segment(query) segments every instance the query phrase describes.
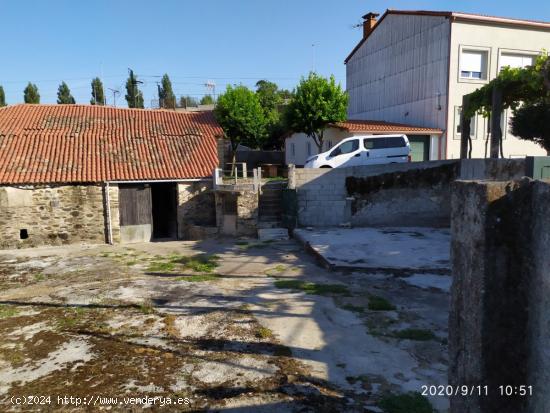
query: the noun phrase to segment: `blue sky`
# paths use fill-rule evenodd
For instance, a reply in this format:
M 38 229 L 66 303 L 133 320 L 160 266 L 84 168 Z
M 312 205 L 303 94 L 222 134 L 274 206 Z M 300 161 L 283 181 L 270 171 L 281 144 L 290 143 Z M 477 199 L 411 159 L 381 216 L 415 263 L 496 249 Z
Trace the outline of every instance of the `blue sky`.
M 228 84 L 241 83 L 252 87 L 258 79 L 270 79 L 285 88 L 293 88 L 301 76 L 313 69 L 324 75 L 332 74 L 345 85 L 345 68 L 343 60 L 361 37 L 361 29 L 351 27 L 361 21 L 360 16 L 370 11 L 382 13 L 386 8 L 405 9 L 452 10 L 550 21 L 550 3 L 541 0 L 463 1 L 404 1 L 312 0 L 245 0 L 155 1 L 99 0 L 95 1 L 55 0 L 1 0 L 0 20 L 3 36 L 0 46 L 0 84 L 5 88 L 8 104 L 22 102 L 22 91 L 28 81 L 38 84 L 43 103 L 55 103 L 58 84 L 63 80 L 67 82 L 78 103 L 88 103 L 90 98 L 90 79 L 102 75 L 105 87 L 120 89 L 117 105 L 124 105 L 124 86 L 128 67 L 132 68 L 143 83 L 146 107 L 156 98 L 156 83 L 162 74 L 169 73 L 176 93 L 199 97 L 207 92 L 204 82 L 214 80 L 217 94 Z M 112 105 L 112 96 L 108 90 L 108 103 Z

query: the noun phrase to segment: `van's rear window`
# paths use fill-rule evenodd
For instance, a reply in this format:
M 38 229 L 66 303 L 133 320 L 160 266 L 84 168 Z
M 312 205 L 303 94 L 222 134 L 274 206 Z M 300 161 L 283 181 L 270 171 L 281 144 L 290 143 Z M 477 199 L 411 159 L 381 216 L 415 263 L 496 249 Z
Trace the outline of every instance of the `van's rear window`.
M 390 148 L 405 147 L 406 145 L 405 139 L 402 137 L 385 137 L 383 138 L 370 138 L 364 139 L 364 143 L 365 149 L 377 149 Z

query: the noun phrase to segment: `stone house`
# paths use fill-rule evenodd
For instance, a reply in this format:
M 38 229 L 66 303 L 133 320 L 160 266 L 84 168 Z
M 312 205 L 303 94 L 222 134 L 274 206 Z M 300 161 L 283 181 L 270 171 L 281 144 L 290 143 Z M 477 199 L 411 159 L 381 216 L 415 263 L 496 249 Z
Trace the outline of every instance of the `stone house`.
M 167 239 L 186 239 L 194 225 L 216 226 L 215 207 L 212 189 L 212 172 L 219 164 L 218 149 L 224 147 L 219 139 L 223 133 L 211 112 L 179 112 L 80 105 L 33 105 L 24 104 L 0 108 L 0 248 L 75 243 L 118 243 Z

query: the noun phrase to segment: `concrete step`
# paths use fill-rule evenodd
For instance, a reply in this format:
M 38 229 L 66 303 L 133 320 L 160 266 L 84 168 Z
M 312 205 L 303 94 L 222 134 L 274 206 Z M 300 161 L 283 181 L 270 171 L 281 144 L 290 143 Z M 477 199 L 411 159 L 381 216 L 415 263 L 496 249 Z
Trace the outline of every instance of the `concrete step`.
M 285 228 L 259 228 L 258 231 L 258 240 L 262 241 L 289 240 L 288 230 Z

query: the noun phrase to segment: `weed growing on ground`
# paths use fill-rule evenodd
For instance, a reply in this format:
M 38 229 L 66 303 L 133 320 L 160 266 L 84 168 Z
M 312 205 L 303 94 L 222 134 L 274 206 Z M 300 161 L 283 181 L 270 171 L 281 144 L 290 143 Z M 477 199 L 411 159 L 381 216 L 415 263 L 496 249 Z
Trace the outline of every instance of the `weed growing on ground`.
M 396 309 L 397 308 L 386 299 L 380 296 L 371 295 L 370 297 L 369 295 L 368 309 L 374 311 L 392 311 Z
M 292 356 L 292 352 L 290 348 L 286 346 L 282 345 L 280 345 L 276 347 L 274 351 L 274 356 L 283 357 L 290 357 Z
M 363 307 L 357 306 L 351 304 L 347 304 L 342 306 L 342 308 L 346 310 L 358 313 L 362 313 L 366 310 Z
M 410 328 L 394 332 L 393 335 L 394 337 L 402 339 L 406 339 L 418 341 L 427 341 L 431 340 L 436 339 L 435 335 L 431 330 L 423 329 L 418 329 Z
M 167 262 L 153 261 L 149 266 L 147 270 L 151 272 L 169 272 L 175 269 L 175 264 L 172 262 Z
M 264 271 L 265 274 L 269 276 L 274 276 L 283 272 L 287 269 L 286 268 L 284 265 L 280 264 L 279 264 L 274 267 L 269 268 Z
M 271 338 L 273 337 L 273 333 L 269 328 L 265 327 L 262 326 L 257 329 L 255 334 L 256 336 L 257 337 L 263 339 Z
M 196 272 L 205 273 L 209 273 L 213 272 L 215 268 L 219 266 L 218 262 L 220 257 L 213 255 L 202 254 L 196 256 L 186 257 L 182 257 L 176 261 L 180 263 L 185 266 L 184 267 L 192 270 Z
M 5 318 L 13 317 L 19 313 L 18 309 L 11 306 L 5 305 L 0 305 L 0 319 Z
M 428 399 L 417 392 L 412 392 L 398 395 L 390 394 L 383 397 L 377 405 L 387 413 L 434 413 L 435 411 Z
M 137 307 L 140 312 L 144 314 L 151 314 L 155 312 L 155 310 L 151 302 L 147 301 L 138 305 Z
M 46 279 L 46 277 L 43 273 L 39 273 L 34 275 L 34 279 L 37 283 L 38 282 L 42 281 Z
M 195 275 L 189 275 L 178 277 L 176 279 L 177 281 L 196 282 L 202 282 L 215 280 L 221 277 L 220 276 L 219 274 L 197 274 Z
M 298 290 L 304 291 L 308 294 L 317 295 L 340 294 L 350 295 L 349 289 L 346 286 L 338 284 L 320 284 L 298 280 L 282 280 L 280 279 L 275 281 L 275 286 L 279 288 Z

